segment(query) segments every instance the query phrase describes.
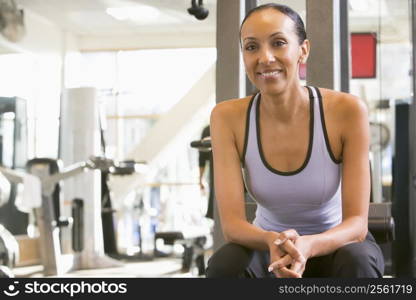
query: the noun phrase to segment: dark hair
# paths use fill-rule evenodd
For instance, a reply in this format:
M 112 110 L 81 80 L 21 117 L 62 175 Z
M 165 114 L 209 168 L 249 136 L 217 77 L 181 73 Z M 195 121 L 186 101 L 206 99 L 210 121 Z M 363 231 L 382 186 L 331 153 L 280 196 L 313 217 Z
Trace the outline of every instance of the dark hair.
M 292 19 L 292 20 L 295 24 L 295 29 L 299 40 L 299 44 L 302 44 L 305 39 L 307 39 L 306 31 L 305 28 L 304 23 L 299 14 L 289 7 L 285 5 L 273 3 L 269 3 L 267 4 L 261 5 L 254 8 L 249 11 L 242 22 L 240 28 L 240 38 L 241 36 L 241 30 L 243 25 L 248 18 L 249 17 L 255 12 L 262 10 L 271 8 L 277 10 Z

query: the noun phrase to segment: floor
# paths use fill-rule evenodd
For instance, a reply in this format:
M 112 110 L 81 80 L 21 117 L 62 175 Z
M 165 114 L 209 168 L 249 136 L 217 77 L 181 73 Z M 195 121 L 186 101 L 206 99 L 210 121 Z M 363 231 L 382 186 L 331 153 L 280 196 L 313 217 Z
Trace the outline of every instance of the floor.
M 16 278 L 29 278 L 58 277 L 70 278 L 85 277 L 97 277 L 101 278 L 110 277 L 118 277 L 157 278 L 204 277 L 198 275 L 198 271 L 194 263 L 190 270 L 182 271 L 182 255 L 178 254 L 173 254 L 168 257 L 159 257 L 151 258 L 151 260 L 139 261 L 138 260 L 134 261 L 118 260 L 116 261 L 120 266 L 108 268 L 72 270 L 61 275 L 49 276 L 45 276 L 43 273 L 43 265 L 36 265 L 20 267 L 15 267 L 12 271 Z M 204 253 L 205 263 L 212 253 L 212 248 L 207 248 Z
M 188 277 L 199 277 L 195 268 L 187 272 L 182 271 L 182 258 L 157 258 L 151 261 L 139 262 L 124 262 L 121 267 L 117 267 L 101 269 L 77 270 L 71 271 L 62 275 L 56 276 L 43 276 L 43 266 L 39 265 L 15 268 L 12 270 L 16 278 L 28 278 L 51 277 L 63 277 L 67 278 L 86 277 L 112 277 L 112 278 L 116 277 L 161 278 Z
M 191 277 L 204 277 L 198 275 L 198 270 L 194 262 L 190 270 L 182 271 L 182 258 L 184 249 L 184 245 L 179 241 L 172 246 L 167 246 L 162 244 L 156 246 L 157 254 L 169 254 L 164 257 L 159 255 L 148 260 L 128 259 L 130 260 L 116 259 L 115 262 L 121 266 L 106 268 L 84 269 L 72 270 L 59 275 L 49 276 L 45 276 L 43 270 L 43 265 L 38 265 L 22 266 L 13 268 L 12 272 L 16 278 L 32 278 L 55 277 L 73 278 L 82 277 L 121 277 L 156 278 Z M 212 255 L 213 247 L 212 234 L 207 233 L 203 252 L 206 266 L 208 258 Z M 73 265 L 73 259 L 72 257 L 67 265 Z M 201 251 L 201 248 L 193 248 L 197 251 Z M 64 255 L 61 261 L 63 263 L 65 259 Z M 110 259 L 106 255 L 105 260 Z

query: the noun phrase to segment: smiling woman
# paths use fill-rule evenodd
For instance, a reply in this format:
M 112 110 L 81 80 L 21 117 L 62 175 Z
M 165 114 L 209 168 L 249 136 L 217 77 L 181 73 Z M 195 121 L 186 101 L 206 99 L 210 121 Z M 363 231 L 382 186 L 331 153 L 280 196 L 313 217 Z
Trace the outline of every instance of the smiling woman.
M 276 18 L 272 15 L 262 14 L 257 18 L 248 18 L 253 14 L 268 7 L 272 8 L 274 4 L 257 7 L 250 12 L 245 18 L 242 23 L 240 33 L 243 55 L 247 75 L 252 82 L 258 87 L 262 86 L 265 88 L 279 88 L 273 82 L 286 77 L 292 81 L 296 79 L 299 72 L 299 62 L 305 62 L 309 51 L 309 42 L 306 38 L 306 34 L 302 19 L 292 10 L 286 9 L 282 9 L 284 13 L 289 18 Z M 276 62 L 274 68 L 262 62 L 275 61 L 275 56 L 273 52 L 278 52 L 282 62 L 286 67 Z M 276 26 L 282 30 L 268 35 L 268 26 Z M 256 64 L 258 58 L 262 64 Z M 293 60 L 294 56 L 298 60 Z
M 370 191 L 370 182 L 368 158 L 369 140 L 369 130 L 366 107 L 356 96 L 327 89 L 301 85 L 299 77 L 299 66 L 307 60 L 310 48 L 302 20 L 297 13 L 287 6 L 275 4 L 267 4 L 258 7 L 249 12 L 241 24 L 240 35 L 241 49 L 247 76 L 260 92 L 248 97 L 221 102 L 211 112 L 211 132 L 215 180 L 215 192 L 224 235 L 228 243 L 217 251 L 210 259 L 206 277 L 382 277 L 384 270 L 384 264 L 382 254 L 373 237 L 367 231 L 368 206 Z M 252 224 L 247 222 L 244 206 L 244 186 L 258 205 L 255 219 Z

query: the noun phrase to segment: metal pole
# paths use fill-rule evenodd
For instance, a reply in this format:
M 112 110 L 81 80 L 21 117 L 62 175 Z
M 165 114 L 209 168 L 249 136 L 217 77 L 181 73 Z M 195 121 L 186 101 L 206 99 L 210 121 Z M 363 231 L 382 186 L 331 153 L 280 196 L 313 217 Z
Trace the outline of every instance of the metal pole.
M 256 0 L 245 0 L 245 15 L 252 9 L 258 6 L 258 1 Z M 246 88 L 246 95 L 250 95 L 254 93 L 255 89 L 255 87 L 251 82 L 247 76 L 246 77 L 246 82 L 245 80 Z
M 340 90 L 343 92 L 349 93 L 350 75 L 351 66 L 350 63 L 350 35 L 348 17 L 348 0 L 339 1 L 340 7 L 339 9 L 340 13 Z
M 306 1 L 306 21 L 308 36 L 311 42 L 311 50 L 308 61 L 307 68 L 307 84 L 330 89 L 340 90 L 340 19 L 339 12 L 341 0 L 321 0 L 317 1 Z
M 416 157 L 415 155 L 416 147 L 416 78 L 415 74 L 416 66 L 416 0 L 408 0 L 410 1 L 409 5 L 411 9 L 411 29 L 412 51 L 412 83 L 413 95 L 410 107 L 409 134 L 410 171 L 409 206 L 409 226 L 410 240 L 409 242 L 412 261 L 408 263 L 411 265 L 411 274 L 408 275 L 412 277 L 416 274 L 416 260 L 415 262 L 416 254 L 416 228 L 415 230 L 416 222 L 416 205 L 415 201 L 416 195 Z

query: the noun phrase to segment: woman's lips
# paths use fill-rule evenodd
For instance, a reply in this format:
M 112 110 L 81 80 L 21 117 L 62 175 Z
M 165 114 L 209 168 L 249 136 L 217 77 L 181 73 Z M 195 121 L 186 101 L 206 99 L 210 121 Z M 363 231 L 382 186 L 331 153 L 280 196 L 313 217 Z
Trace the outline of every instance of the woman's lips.
M 267 70 L 269 71 L 257 72 L 257 76 L 261 78 L 262 79 L 266 79 L 264 80 L 271 79 L 277 79 L 282 71 L 283 70 Z

